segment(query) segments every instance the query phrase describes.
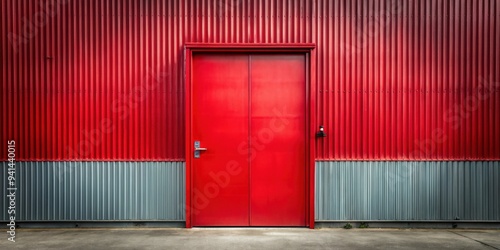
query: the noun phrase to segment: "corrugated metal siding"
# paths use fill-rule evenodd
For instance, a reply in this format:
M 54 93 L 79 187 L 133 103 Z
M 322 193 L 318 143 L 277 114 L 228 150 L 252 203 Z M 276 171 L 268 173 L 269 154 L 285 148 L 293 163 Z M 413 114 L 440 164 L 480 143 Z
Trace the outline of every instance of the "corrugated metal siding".
M 317 34 L 313 39 L 318 45 L 318 70 L 317 74 L 319 94 L 318 107 L 318 122 L 325 125 L 325 131 L 331 136 L 324 142 L 318 144 L 317 159 L 348 160 L 401 160 L 412 159 L 421 160 L 500 159 L 500 133 L 496 126 L 500 120 L 500 73 L 498 60 L 500 53 L 498 45 L 500 38 L 500 1 L 461 1 L 426 0 L 422 1 L 318 1 Z
M 170 221 L 185 220 L 184 206 L 185 202 L 185 175 L 183 162 L 17 162 L 17 168 L 16 221 L 76 221 L 151 220 L 159 221 L 164 220 Z M 1 193 L 0 206 L 0 220 L 7 220 L 7 205 L 6 188 L 7 164 L 3 161 L 1 170 L 3 175 L 0 181 Z
M 345 162 L 317 162 L 316 175 L 316 207 L 315 216 L 317 221 L 332 220 L 389 220 L 393 221 L 412 220 L 454 220 L 458 218 L 462 220 L 500 220 L 500 162 L 483 162 L 465 162 L 461 161 L 447 162 L 410 162 L 406 161 L 398 162 L 391 161 L 387 162 L 343 161 Z
M 157 0 L 99 1 L 62 1 L 4 0 L 0 2 L 2 109 L 3 128 L 0 141 L 15 138 L 19 143 L 19 160 L 178 160 L 184 158 L 182 47 L 185 42 L 233 43 L 295 43 L 304 42 L 317 44 L 317 69 L 316 76 L 318 88 L 317 125 L 324 124 L 328 137 L 318 141 L 316 158 L 341 160 L 468 159 L 500 159 L 500 132 L 497 128 L 500 121 L 500 73 L 498 59 L 500 55 L 500 4 L 497 0 L 472 1 L 426 0 L 422 1 L 364 0 L 343 0 L 333 1 L 299 0 L 292 1 L 210 0 L 169 1 Z M 59 3 L 48 10 L 39 3 Z M 0 143 L 0 151 L 5 152 L 6 143 Z

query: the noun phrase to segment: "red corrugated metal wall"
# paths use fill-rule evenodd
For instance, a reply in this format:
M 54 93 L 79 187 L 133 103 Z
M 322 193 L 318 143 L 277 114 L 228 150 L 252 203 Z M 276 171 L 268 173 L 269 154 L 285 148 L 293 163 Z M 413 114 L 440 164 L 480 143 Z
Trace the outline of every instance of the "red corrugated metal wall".
M 311 42 L 317 44 L 317 83 L 318 87 L 317 124 L 324 124 L 328 136 L 317 143 L 317 159 L 346 160 L 500 159 L 500 46 L 500 1 L 438 0 L 414 1 L 297 1 L 242 1 L 238 0 L 202 1 L 140 1 L 2 0 L 0 5 L 1 51 L 1 150 L 6 153 L 7 139 L 16 139 L 18 160 L 182 160 L 184 156 L 182 49 L 185 42 L 235 43 L 288 43 Z

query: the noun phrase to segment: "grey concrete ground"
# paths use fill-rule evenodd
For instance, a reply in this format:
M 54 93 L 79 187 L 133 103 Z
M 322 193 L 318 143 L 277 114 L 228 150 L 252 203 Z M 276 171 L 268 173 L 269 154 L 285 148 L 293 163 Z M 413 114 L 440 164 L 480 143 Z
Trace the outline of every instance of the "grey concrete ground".
M 297 249 L 419 249 L 500 249 L 500 230 L 446 230 L 436 229 L 432 230 L 414 229 L 322 229 L 274 228 L 206 228 L 184 229 L 135 229 L 18 229 L 15 243 L 7 241 L 6 233 L 0 241 L 0 249 L 145 249 L 194 249 L 198 250 L 207 249 L 286 249 L 290 250 Z

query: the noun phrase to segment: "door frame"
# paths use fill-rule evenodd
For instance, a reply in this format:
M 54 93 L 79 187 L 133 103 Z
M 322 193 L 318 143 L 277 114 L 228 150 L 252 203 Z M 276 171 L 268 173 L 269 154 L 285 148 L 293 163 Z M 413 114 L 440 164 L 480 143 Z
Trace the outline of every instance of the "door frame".
M 315 44 L 311 43 L 275 44 L 245 44 L 239 43 L 225 44 L 203 43 L 186 43 L 184 47 L 184 60 L 185 102 L 185 154 L 185 192 L 186 196 L 185 211 L 186 228 L 191 228 L 193 216 L 191 208 L 193 194 L 192 167 L 192 163 L 191 159 L 194 153 L 192 142 L 192 98 L 191 65 L 193 54 L 208 52 L 218 52 L 253 53 L 260 52 L 283 53 L 287 52 L 296 53 L 303 53 L 306 58 L 306 126 L 307 135 L 305 148 L 306 148 L 306 187 L 306 226 L 312 229 L 314 228 L 315 180 L 315 137 L 316 131 L 315 120 L 316 88 L 316 73 Z

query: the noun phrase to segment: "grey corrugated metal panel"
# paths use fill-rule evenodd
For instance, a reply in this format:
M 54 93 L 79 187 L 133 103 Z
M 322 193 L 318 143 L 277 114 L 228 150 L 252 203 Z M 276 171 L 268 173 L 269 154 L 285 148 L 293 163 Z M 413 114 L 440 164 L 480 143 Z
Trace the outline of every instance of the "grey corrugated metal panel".
M 417 162 L 405 161 L 384 161 L 378 162 L 356 161 L 318 161 L 316 169 L 316 202 L 315 219 L 319 221 L 332 220 L 385 220 L 389 221 L 452 220 L 458 218 L 462 220 L 500 220 L 500 163 L 496 161 L 448 161 L 444 162 L 422 161 Z
M 16 221 L 54 221 L 133 220 L 137 221 L 144 220 L 184 220 L 185 184 L 184 162 L 17 162 L 17 211 Z M 2 165 L 4 174 L 0 182 L 2 197 L 1 220 L 7 220 L 6 205 L 6 162 Z

